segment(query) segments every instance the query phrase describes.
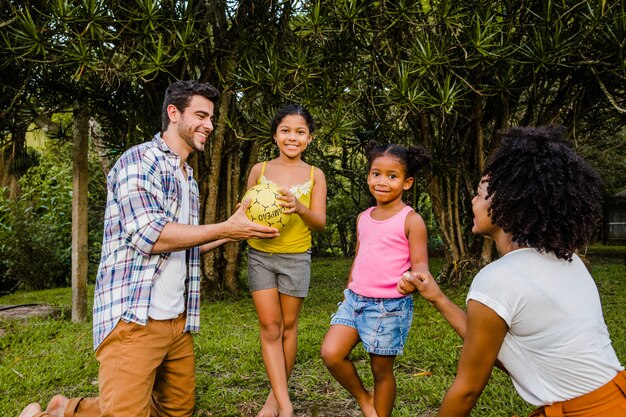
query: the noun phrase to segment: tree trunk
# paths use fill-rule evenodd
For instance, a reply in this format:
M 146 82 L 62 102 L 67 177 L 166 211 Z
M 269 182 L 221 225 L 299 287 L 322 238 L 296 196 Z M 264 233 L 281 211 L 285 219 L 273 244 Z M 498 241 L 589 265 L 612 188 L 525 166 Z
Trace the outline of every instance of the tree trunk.
M 483 126 L 483 113 L 482 109 L 483 101 L 482 97 L 478 93 L 474 97 L 472 112 L 474 116 L 473 119 L 474 130 L 476 137 L 476 155 L 477 171 L 482 174 L 484 170 L 485 166 L 487 151 L 485 145 L 485 138 Z M 483 239 L 483 242 L 479 262 L 480 266 L 484 266 L 492 261 L 493 245 L 493 240 L 489 239 Z M 475 188 L 478 185 L 474 185 Z
M 227 122 L 232 96 L 232 92 L 227 90 L 222 95 L 219 102 L 219 109 L 217 126 L 213 138 L 210 143 L 208 161 L 209 166 L 207 179 L 204 181 L 203 194 L 205 194 L 203 224 L 213 224 L 218 222 L 218 202 L 220 186 L 220 175 Z M 223 248 L 218 248 L 206 254 L 203 260 L 203 269 L 205 280 L 202 292 L 205 297 L 213 289 L 219 287 L 219 278 L 217 268 L 217 256 Z
M 99 158 L 100 164 L 105 176 L 106 177 L 116 161 L 116 157 L 111 153 L 109 148 L 102 139 L 103 135 L 101 123 L 92 118 L 89 121 L 89 132 L 95 151 Z
M 229 153 L 228 162 L 228 183 L 225 210 L 226 217 L 230 217 L 233 209 L 239 200 L 240 192 L 239 188 L 241 169 L 238 149 Z M 223 251 L 225 264 L 223 280 L 228 292 L 233 293 L 237 292 L 240 287 L 237 278 L 239 255 L 239 251 L 241 244 L 238 242 L 234 242 L 225 246 Z
M 433 212 L 440 227 L 442 239 L 447 250 L 447 262 L 443 267 L 439 277 L 440 281 L 453 285 L 460 284 L 468 277 L 468 273 L 473 272 L 477 267 L 475 255 L 470 250 L 468 235 L 464 227 L 468 218 L 464 212 L 465 208 L 461 201 L 467 196 L 462 192 L 459 180 L 469 174 L 459 167 L 455 170 L 451 170 L 445 177 L 433 177 L 429 189 L 429 194 L 431 198 Z
M 74 112 L 73 149 L 72 159 L 73 163 L 72 224 L 72 322 L 84 322 L 87 317 L 87 284 L 88 262 L 88 176 L 89 120 L 87 106 L 85 102 L 76 102 Z
M 14 200 L 20 195 L 19 183 L 18 182 L 19 178 L 24 172 L 23 163 L 26 157 L 26 129 L 15 127 L 12 132 L 12 142 L 5 148 L 0 150 L 0 186 L 7 187 L 9 199 Z

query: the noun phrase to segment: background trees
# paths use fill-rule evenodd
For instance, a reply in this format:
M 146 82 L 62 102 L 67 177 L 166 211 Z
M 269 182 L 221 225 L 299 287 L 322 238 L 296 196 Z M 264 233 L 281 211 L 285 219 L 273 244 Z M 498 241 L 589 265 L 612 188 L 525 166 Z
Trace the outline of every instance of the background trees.
M 485 2 L 465 0 L 329 1 L 189 1 L 157 0 L 48 2 L 0 0 L 2 48 L 0 66 L 3 110 L 0 114 L 0 143 L 5 144 L 4 173 L 16 178 L 36 160 L 28 159 L 22 133 L 33 121 L 70 138 L 66 125 L 50 122 L 53 112 L 72 112 L 75 130 L 79 119 L 88 120 L 93 147 L 98 152 L 105 172 L 117 154 L 133 144 L 146 140 L 158 129 L 163 90 L 174 79 L 195 78 L 217 84 L 224 93 L 217 110 L 216 131 L 204 154 L 193 159 L 202 194 L 204 223 L 227 219 L 244 190 L 247 173 L 257 159 L 271 157 L 274 151 L 268 133 L 269 120 L 277 107 L 288 102 L 301 102 L 311 110 L 320 128 L 305 158 L 325 171 L 329 184 L 329 222 L 327 230 L 316 237 L 316 252 L 349 255 L 354 247 L 354 220 L 357 212 L 372 202 L 364 186 L 363 144 L 372 139 L 410 144 L 419 142 L 430 149 L 435 159 L 428 176 L 409 197 L 428 219 L 432 207 L 431 232 L 435 242 L 440 237 L 449 262 L 441 277 L 456 282 L 464 276 L 464 271 L 490 259 L 493 250 L 469 234 L 469 200 L 489 150 L 498 144 L 498 131 L 512 125 L 561 123 L 569 127 L 574 144 L 606 173 L 606 183 L 615 190 L 625 184 L 615 166 L 624 166 L 624 107 L 626 19 L 623 2 L 571 1 L 507 1 Z M 205 292 L 240 290 L 238 274 L 241 243 L 229 243 L 204 258 Z M 12 195 L 19 193 L 13 181 Z
M 355 120 L 367 134 L 405 143 L 421 143 L 431 149 L 435 161 L 427 188 L 450 262 L 443 273 L 444 278 L 455 280 L 462 276 L 465 266 L 476 267 L 476 261 L 489 262 L 492 248 L 487 241 L 478 258 L 474 239 L 468 232 L 469 201 L 487 154 L 498 142 L 497 132 L 512 125 L 561 123 L 569 127 L 573 142 L 580 144 L 580 132 L 587 130 L 591 123 L 615 123 L 614 116 L 624 123 L 624 5 L 599 2 L 510 1 L 490 2 L 441 0 L 361 3 L 346 1 L 323 3 L 321 14 L 326 18 L 318 25 L 314 14 L 308 14 L 306 27 L 319 28 L 315 35 L 336 43 L 341 50 L 339 55 L 353 66 L 338 77 L 354 78 L 361 81 L 351 84 L 352 95 L 343 95 L 351 110 L 348 118 Z M 618 127 L 610 136 L 623 143 L 623 136 Z M 369 118 L 375 128 L 364 129 Z

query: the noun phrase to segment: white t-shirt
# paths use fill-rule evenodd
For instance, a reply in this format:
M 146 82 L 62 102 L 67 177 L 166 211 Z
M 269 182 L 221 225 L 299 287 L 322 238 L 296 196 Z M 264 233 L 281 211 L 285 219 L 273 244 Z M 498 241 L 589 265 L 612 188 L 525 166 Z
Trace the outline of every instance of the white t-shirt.
M 471 286 L 467 299 L 478 301 L 495 311 L 509 327 L 498 357 L 511 376 L 515 388 L 524 400 L 536 406 L 547 405 L 577 397 L 595 390 L 613 379 L 618 371 L 623 370 L 612 346 L 603 316 L 599 295 L 595 283 L 580 258 L 575 255 L 570 263 L 551 254 L 540 253 L 533 249 L 526 248 L 513 251 L 487 266 L 478 273 Z
M 165 320 L 175 318 L 185 310 L 185 282 L 187 274 L 186 250 L 180 251 L 172 252 L 167 260 L 161 273 L 155 281 L 152 287 L 149 311 L 149 317 L 158 320 Z M 181 188 L 179 215 L 178 223 L 189 224 L 190 220 L 190 198 L 189 185 L 187 179 L 180 168 L 176 170 Z

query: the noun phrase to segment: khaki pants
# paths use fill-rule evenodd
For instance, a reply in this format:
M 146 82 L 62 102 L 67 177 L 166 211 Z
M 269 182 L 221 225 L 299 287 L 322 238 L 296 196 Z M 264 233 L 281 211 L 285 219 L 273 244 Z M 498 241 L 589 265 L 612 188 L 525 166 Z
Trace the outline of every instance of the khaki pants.
M 622 371 L 612 380 L 603 386 L 589 393 L 573 399 L 542 407 L 532 412 L 528 417 L 611 417 L 626 416 L 626 371 Z
M 149 320 L 146 326 L 120 321 L 95 352 L 100 365 L 99 372 L 99 398 L 72 398 L 65 411 L 65 417 L 98 417 L 113 416 L 117 417 L 180 416 L 191 416 L 195 406 L 195 362 L 192 335 L 183 332 L 186 316 L 181 314 L 178 318 L 170 320 Z M 38 416 L 49 416 L 45 412 Z

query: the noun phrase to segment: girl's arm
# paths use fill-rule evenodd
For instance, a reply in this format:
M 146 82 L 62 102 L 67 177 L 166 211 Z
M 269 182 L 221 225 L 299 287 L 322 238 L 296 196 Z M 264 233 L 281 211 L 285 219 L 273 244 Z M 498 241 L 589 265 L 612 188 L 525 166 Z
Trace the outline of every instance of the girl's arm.
M 467 321 L 467 331 L 458 365 L 456 378 L 444 397 L 441 407 L 437 415 L 439 417 L 462 417 L 469 416 L 472 409 L 487 383 L 508 329 L 507 323 L 491 309 L 478 301 L 470 300 L 468 304 Z
M 425 223 L 422 218 L 418 213 L 411 211 L 407 216 L 405 222 L 405 231 L 409 244 L 409 248 L 411 263 L 411 271 L 424 274 L 429 274 L 427 239 L 427 229 Z
M 249 189 L 258 183 L 259 178 L 261 174 L 262 167 L 262 163 L 256 163 L 251 170 L 247 180 L 247 185 L 246 189 L 248 190 Z
M 310 208 L 301 203 L 296 197 L 283 187 L 284 195 L 279 198 L 284 202 L 285 212 L 298 214 L 307 226 L 314 231 L 319 231 L 323 230 L 326 224 L 326 203 L 327 187 L 325 177 L 321 169 L 315 168 L 314 173 L 314 184 L 311 197 Z
M 223 239 L 217 240 L 200 246 L 200 252 L 201 254 L 205 254 L 210 251 L 220 246 L 225 243 L 230 242 L 235 240 L 232 239 L 225 238 Z

